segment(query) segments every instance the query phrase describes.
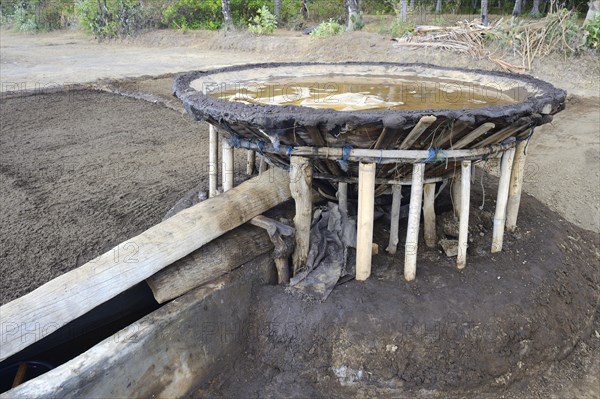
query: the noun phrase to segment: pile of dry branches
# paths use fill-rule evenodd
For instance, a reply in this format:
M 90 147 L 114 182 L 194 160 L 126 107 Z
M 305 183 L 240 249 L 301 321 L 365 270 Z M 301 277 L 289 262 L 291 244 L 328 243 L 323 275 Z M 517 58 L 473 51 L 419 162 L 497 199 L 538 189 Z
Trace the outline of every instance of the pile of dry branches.
M 467 53 L 476 58 L 487 58 L 507 71 L 516 72 L 524 72 L 531 69 L 533 61 L 537 58 L 547 56 L 553 53 L 564 55 L 576 54 L 580 51 L 585 43 L 585 32 L 577 23 L 572 13 L 565 10 L 560 10 L 539 20 L 519 21 L 512 19 L 506 22 L 502 19 L 491 25 L 485 26 L 478 21 L 460 22 L 455 26 L 446 27 L 440 26 L 416 26 L 413 32 L 395 39 L 397 47 L 433 47 Z M 509 55 L 521 60 L 521 65 L 514 65 L 502 59 Z

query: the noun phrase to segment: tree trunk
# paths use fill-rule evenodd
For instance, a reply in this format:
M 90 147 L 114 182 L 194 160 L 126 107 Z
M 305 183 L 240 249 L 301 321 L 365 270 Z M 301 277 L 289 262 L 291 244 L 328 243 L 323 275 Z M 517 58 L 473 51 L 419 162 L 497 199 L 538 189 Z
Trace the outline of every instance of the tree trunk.
M 536 17 L 540 16 L 540 0 L 533 0 L 533 5 L 530 13 L 532 17 L 533 16 Z
M 228 30 L 232 30 L 234 26 L 233 27 L 233 22 L 231 13 L 230 4 L 230 0 L 221 0 L 222 7 L 222 11 L 225 23 L 225 28 Z
M 441 14 L 442 10 L 442 0 L 437 0 L 436 4 L 435 13 L 436 14 Z
M 596 18 L 596 15 L 600 13 L 600 0 L 594 0 L 589 2 L 589 8 L 587 14 L 586 13 L 585 23 L 592 21 Z
M 400 0 L 400 17 L 402 21 L 402 22 L 406 22 L 408 17 L 408 0 Z
M 486 26 L 489 24 L 488 13 L 488 0 L 482 0 L 481 3 L 481 16 L 482 24 Z
M 471 5 L 472 12 L 475 13 L 476 11 L 478 1 L 476 0 L 472 0 Z
M 274 0 L 274 15 L 278 22 L 280 19 L 280 13 L 282 0 Z
M 359 9 L 358 0 L 346 0 L 346 4 L 348 12 L 348 16 L 347 29 L 349 31 L 353 31 L 357 29 L 357 24 L 359 17 Z
M 415 2 L 415 0 L 410 0 L 410 4 L 409 6 L 411 10 L 414 10 Z
M 512 15 L 515 17 L 519 16 L 521 13 L 522 4 L 522 0 L 515 0 L 515 4 L 513 10 Z

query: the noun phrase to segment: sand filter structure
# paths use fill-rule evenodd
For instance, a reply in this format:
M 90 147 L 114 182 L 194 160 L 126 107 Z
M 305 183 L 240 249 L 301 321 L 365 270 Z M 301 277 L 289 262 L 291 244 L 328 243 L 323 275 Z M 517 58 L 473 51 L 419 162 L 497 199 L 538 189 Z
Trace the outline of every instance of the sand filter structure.
M 251 391 L 268 397 L 305 396 L 346 396 L 363 387 L 390 397 L 413 389 L 463 392 L 487 384 L 504 385 L 532 366 L 564 357 L 588 330 L 598 301 L 598 271 L 578 232 L 564 231 L 566 223 L 545 216 L 549 211 L 529 195 L 521 197 L 528 144 L 536 128 L 564 109 L 566 93 L 543 81 L 521 75 L 414 64 L 384 63 L 284 63 L 245 65 L 187 73 L 176 78 L 172 90 L 195 121 L 209 122 L 208 197 L 187 205 L 154 226 L 83 265 L 2 306 L 1 362 L 14 366 L 7 390 L 0 397 L 247 397 Z M 60 365 L 49 365 L 38 378 L 25 378 L 24 364 L 34 370 L 35 349 L 71 323 L 129 304 L 140 288 L 153 300 L 145 316 Z M 498 161 L 498 178 L 486 184 L 487 196 L 495 197 L 486 208 L 472 206 L 486 196 L 473 181 L 477 164 Z M 454 257 L 448 258 L 439 250 L 442 220 L 449 213 L 456 224 Z M 245 181 L 235 185 L 235 150 L 244 152 Z M 389 219 L 377 219 L 376 210 L 383 198 L 389 205 Z M 135 264 L 114 253 L 128 253 L 135 245 Z M 517 228 L 517 216 L 527 231 Z
M 463 269 L 467 261 L 471 169 L 475 163 L 494 157 L 501 158 L 500 174 L 491 253 L 502 251 L 504 229 L 515 229 L 522 187 L 527 144 L 536 126 L 551 122 L 553 114 L 563 110 L 566 93 L 546 83 L 529 77 L 483 71 L 470 71 L 414 64 L 374 63 L 319 64 L 268 64 L 234 67 L 208 72 L 198 72 L 178 77 L 173 90 L 195 118 L 209 122 L 226 136 L 228 142 L 223 150 L 224 170 L 224 189 L 230 188 L 232 148 L 248 148 L 250 165 L 256 151 L 270 164 L 290 171 L 290 182 L 296 205 L 296 245 L 293 268 L 294 274 L 304 267 L 308 256 L 312 208 L 311 190 L 313 185 L 338 198 L 342 213 L 347 213 L 348 184 L 355 184 L 358 197 L 356 257 L 356 280 L 366 280 L 371 272 L 374 197 L 387 191 L 393 192 L 393 201 L 388 252 L 396 253 L 402 185 L 410 186 L 410 207 L 405 245 L 404 276 L 409 281 L 415 279 L 421 209 L 423 209 L 425 243 L 432 248 L 436 245 L 434 202 L 437 183 L 451 180 L 454 194 L 455 213 L 460 219 L 457 267 Z M 216 186 L 216 168 L 212 176 L 212 194 Z M 216 160 L 214 146 L 211 153 Z

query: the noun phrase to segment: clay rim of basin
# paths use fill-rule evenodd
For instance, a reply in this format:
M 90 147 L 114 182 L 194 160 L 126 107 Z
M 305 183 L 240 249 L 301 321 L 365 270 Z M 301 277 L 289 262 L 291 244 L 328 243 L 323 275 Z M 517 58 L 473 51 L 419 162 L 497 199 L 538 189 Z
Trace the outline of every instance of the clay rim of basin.
M 187 111 L 191 113 L 199 120 L 245 122 L 269 129 L 276 129 L 280 126 L 288 126 L 292 123 L 306 125 L 332 127 L 336 125 L 348 125 L 382 124 L 387 127 L 397 128 L 414 123 L 423 116 L 430 115 L 475 123 L 481 123 L 493 119 L 502 119 L 510 123 L 524 116 L 535 114 L 554 114 L 565 108 L 566 92 L 544 81 L 525 75 L 475 69 L 453 68 L 416 63 L 366 62 L 325 63 L 312 63 L 297 62 L 293 63 L 268 63 L 239 65 L 206 71 L 196 71 L 178 76 L 173 85 L 173 94 L 182 101 Z M 339 111 L 332 109 L 319 109 L 293 105 L 249 104 L 217 98 L 203 93 L 193 88 L 192 83 L 197 80 L 209 78 L 217 74 L 243 72 L 251 69 L 260 70 L 288 67 L 316 67 L 314 66 L 384 67 L 426 70 L 431 72 L 479 75 L 487 79 L 514 83 L 515 87 L 526 87 L 529 93 L 525 100 L 510 104 L 461 109 L 378 110 L 368 111 Z M 263 77 L 269 77 L 269 71 L 265 71 Z M 457 80 L 470 83 L 466 80 Z

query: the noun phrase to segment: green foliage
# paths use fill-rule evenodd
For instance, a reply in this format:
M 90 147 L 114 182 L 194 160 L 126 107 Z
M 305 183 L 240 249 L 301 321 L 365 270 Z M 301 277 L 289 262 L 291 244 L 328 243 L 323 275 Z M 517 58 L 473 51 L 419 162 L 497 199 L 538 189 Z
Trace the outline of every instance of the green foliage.
M 398 16 L 392 23 L 386 33 L 387 33 L 393 37 L 401 37 L 407 34 L 411 34 L 414 30 L 414 25 L 408 21 L 404 22 Z
M 262 35 L 266 34 L 270 34 L 274 32 L 277 26 L 277 22 L 275 17 L 269 10 L 267 6 L 263 6 L 258 11 L 257 15 L 250 19 L 248 27 L 248 31 L 252 33 Z
M 69 24 L 73 15 L 73 3 L 68 0 L 25 0 L 17 2 L 8 2 L 0 3 L 0 22 L 3 26 L 10 25 L 16 30 L 25 32 L 48 31 L 61 28 Z
M 223 20 L 220 0 L 177 0 L 164 10 L 162 16 L 162 22 L 171 28 L 187 30 L 190 29 L 209 29 L 214 30 L 219 29 L 222 25 Z
M 594 19 L 585 23 L 584 28 L 588 34 L 586 40 L 586 46 L 596 50 L 598 52 L 600 52 L 600 13 L 597 13 Z
M 314 21 L 327 21 L 330 19 L 338 20 L 339 21 L 345 18 L 346 14 L 346 10 L 344 6 L 344 0 L 312 0 L 308 2 L 309 18 Z
M 331 18 L 328 22 L 323 22 L 316 27 L 309 35 L 317 37 L 322 37 L 333 36 L 341 33 L 344 31 L 344 27 L 332 19 Z
M 145 7 L 137 0 L 80 0 L 76 3 L 75 10 L 80 20 L 81 25 L 99 39 L 132 36 L 145 29 L 156 26 L 156 18 L 152 15 L 153 11 Z

